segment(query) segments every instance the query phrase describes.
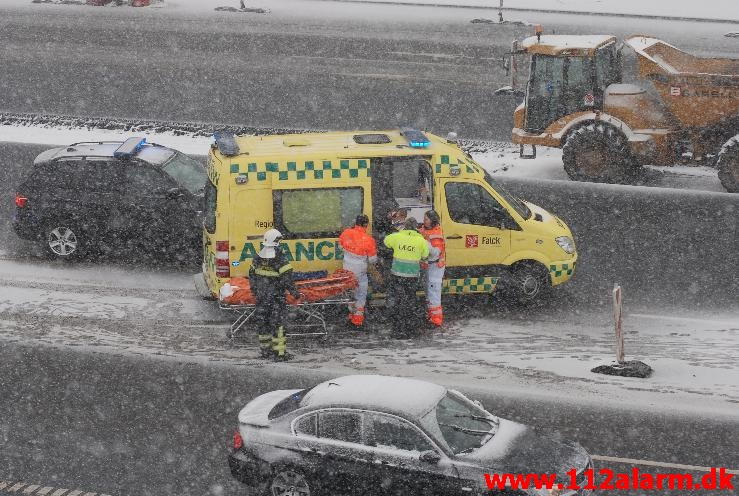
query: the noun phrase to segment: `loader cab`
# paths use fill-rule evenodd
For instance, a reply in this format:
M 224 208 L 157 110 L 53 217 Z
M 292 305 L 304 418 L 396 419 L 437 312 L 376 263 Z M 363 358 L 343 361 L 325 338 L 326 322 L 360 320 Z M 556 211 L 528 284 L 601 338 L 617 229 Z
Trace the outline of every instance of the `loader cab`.
M 545 35 L 538 42 L 536 36 L 523 41 L 523 48 L 531 54 L 530 75 L 526 90 L 525 108 L 526 108 L 524 129 L 530 133 L 541 133 L 551 124 L 558 119 L 577 112 L 585 112 L 603 108 L 604 93 L 607 86 L 620 81 L 619 57 L 614 36 L 567 36 Z

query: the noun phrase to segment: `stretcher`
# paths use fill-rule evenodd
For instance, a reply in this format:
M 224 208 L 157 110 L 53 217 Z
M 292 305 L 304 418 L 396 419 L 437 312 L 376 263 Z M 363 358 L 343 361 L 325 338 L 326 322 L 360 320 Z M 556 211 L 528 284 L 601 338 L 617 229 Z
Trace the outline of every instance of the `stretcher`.
M 296 279 L 295 285 L 302 295 L 299 301 L 289 295 L 285 296 L 288 306 L 286 329 L 286 337 L 313 336 L 325 337 L 329 334 L 326 322 L 326 314 L 330 309 L 342 306 L 348 306 L 352 303 L 351 290 L 357 286 L 357 280 L 352 272 L 340 269 L 329 275 L 323 274 L 307 279 Z M 245 331 L 248 324 L 256 314 L 256 300 L 252 292 L 247 278 L 232 278 L 229 282 L 223 285 L 219 294 L 219 309 L 234 312 L 237 316 L 227 332 L 228 339 L 233 340 Z

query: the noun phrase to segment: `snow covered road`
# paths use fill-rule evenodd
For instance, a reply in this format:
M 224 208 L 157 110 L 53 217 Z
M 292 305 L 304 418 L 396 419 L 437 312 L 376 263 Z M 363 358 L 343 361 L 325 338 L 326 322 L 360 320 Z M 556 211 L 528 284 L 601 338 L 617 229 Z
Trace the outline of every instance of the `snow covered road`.
M 23 0 L 0 1 L 0 87 L 9 89 L 0 95 L 0 111 L 210 122 L 248 123 L 261 126 L 336 129 L 395 127 L 410 124 L 443 134 L 453 130 L 468 138 L 509 140 L 515 100 L 492 95 L 495 89 L 509 83 L 500 62 L 512 39 L 531 34 L 531 27 L 523 23 L 471 23 L 473 19 L 491 17 L 490 10 L 456 9 L 393 5 L 383 6 L 300 0 L 270 2 L 255 0 L 250 5 L 270 9 L 269 14 L 233 14 L 213 11 L 213 2 L 199 2 L 191 8 L 125 9 L 36 4 Z M 736 55 L 737 41 L 723 35 L 737 28 L 732 24 L 605 18 L 527 13 L 524 19 L 560 33 L 628 35 L 638 31 L 660 37 L 698 55 Z
M 143 267 L 127 269 L 120 267 L 76 266 L 0 260 L 0 340 L 7 342 L 79 347 L 116 354 L 155 355 L 196 358 L 265 367 L 286 367 L 292 370 L 320 370 L 328 375 L 358 372 L 394 374 L 430 378 L 446 384 L 508 392 L 525 389 L 527 395 L 566 398 L 570 401 L 618 403 L 626 400 L 645 408 L 678 408 L 682 411 L 731 411 L 739 400 L 739 312 L 696 312 L 672 308 L 656 308 L 630 301 L 626 307 L 627 357 L 645 361 L 655 368 L 655 375 L 645 380 L 592 375 L 590 368 L 613 360 L 613 326 L 609 308 L 577 308 L 558 299 L 530 313 L 480 299 L 470 308 L 448 304 L 448 325 L 443 332 L 410 341 L 393 341 L 381 319 L 371 318 L 370 333 L 351 332 L 338 324 L 325 344 L 309 338 L 292 339 L 290 345 L 298 357 L 288 365 L 263 364 L 251 339 L 237 340 L 234 347 L 224 336 L 232 315 L 218 311 L 216 303 L 200 300 L 192 289 L 190 272 L 150 271 Z
M 332 377 L 334 371 L 293 367 L 260 367 L 252 363 L 190 357 L 115 356 L 97 348 L 52 348 L 30 344 L 16 345 L 1 341 L 3 358 L 0 362 L 0 398 L 0 431 L 4 449 L 0 451 L 0 495 L 4 481 L 24 481 L 10 486 L 23 490 L 28 483 L 64 488 L 91 489 L 113 495 L 237 496 L 245 494 L 242 486 L 231 477 L 224 459 L 240 407 L 255 395 L 276 389 L 305 388 Z M 532 398 L 524 388 L 501 394 L 490 381 L 481 389 L 468 385 L 458 388 L 482 402 L 489 410 L 504 417 L 533 425 L 545 432 L 555 431 L 582 444 L 593 455 L 597 469 L 608 467 L 617 471 L 629 471 L 637 465 L 642 472 L 662 473 L 676 469 L 701 477 L 700 466 L 723 466 L 736 469 L 739 464 L 735 448 L 736 416 L 695 415 L 635 405 L 631 400 L 620 404 L 571 402 L 565 397 Z M 691 494 L 726 496 L 732 492 L 703 492 Z M 73 496 L 77 492 L 61 489 L 58 496 Z M 619 494 L 638 496 L 644 492 L 630 491 Z M 659 496 L 685 492 L 658 492 Z

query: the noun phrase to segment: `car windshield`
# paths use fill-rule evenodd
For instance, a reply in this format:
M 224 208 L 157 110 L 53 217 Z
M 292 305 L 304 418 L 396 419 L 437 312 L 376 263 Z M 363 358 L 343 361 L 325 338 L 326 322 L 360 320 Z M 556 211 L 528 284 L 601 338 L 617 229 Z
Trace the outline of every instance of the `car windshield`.
M 429 414 L 434 414 L 441 433 L 444 439 L 455 454 L 461 454 L 475 450 L 490 440 L 497 430 L 498 422 L 497 418 L 490 416 L 483 409 L 476 407 L 460 396 L 449 391 L 439 402 L 434 410 Z
M 522 218 L 527 219 L 531 218 L 531 211 L 526 204 L 509 192 L 493 179 L 491 175 L 486 171 L 484 171 L 484 180 L 510 204 Z
M 199 163 L 181 152 L 176 152 L 169 161 L 163 165 L 162 170 L 174 179 L 180 185 L 193 194 L 201 194 L 204 189 L 207 177 L 204 167 Z

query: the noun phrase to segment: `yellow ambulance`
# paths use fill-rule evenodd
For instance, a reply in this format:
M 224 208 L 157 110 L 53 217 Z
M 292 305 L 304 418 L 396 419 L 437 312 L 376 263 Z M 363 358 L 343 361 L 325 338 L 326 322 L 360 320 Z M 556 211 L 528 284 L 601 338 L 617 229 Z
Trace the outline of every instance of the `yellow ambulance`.
M 220 132 L 215 134 L 208 159 L 204 225 L 202 274 L 195 276 L 196 287 L 204 297 L 214 298 L 230 277 L 247 277 L 250 262 L 259 250 L 263 233 L 274 227 L 284 235 L 283 250 L 297 272 L 334 271 L 342 266 L 342 251 L 336 238 L 362 212 L 370 217 L 373 234 L 379 238 L 386 232 L 388 211 L 400 207 L 421 222 L 424 212 L 432 208 L 439 214 L 446 241 L 446 269 L 442 292 L 446 294 L 492 293 L 499 286 L 524 303 L 538 299 L 548 288 L 568 281 L 574 273 L 577 255 L 571 232 L 561 219 L 537 206 L 514 197 L 499 185 L 486 171 L 452 141 L 405 127 L 401 130 L 340 132 L 260 136 L 237 136 Z

